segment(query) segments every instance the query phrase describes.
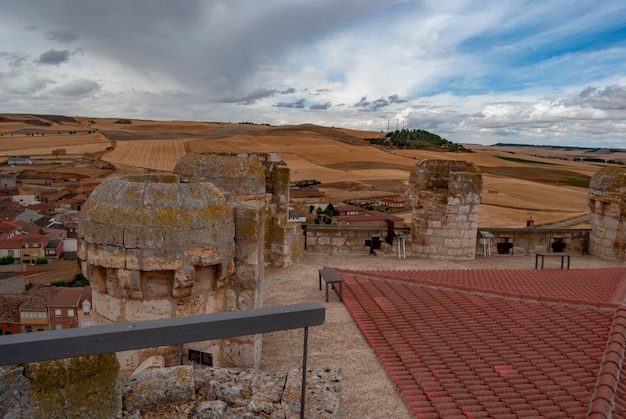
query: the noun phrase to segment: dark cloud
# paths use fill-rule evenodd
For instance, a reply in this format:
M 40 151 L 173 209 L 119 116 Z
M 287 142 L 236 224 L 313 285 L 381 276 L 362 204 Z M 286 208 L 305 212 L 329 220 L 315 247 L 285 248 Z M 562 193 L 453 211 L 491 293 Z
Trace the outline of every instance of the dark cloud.
M 0 58 L 3 58 L 8 60 L 9 62 L 9 66 L 13 68 L 20 68 L 26 59 L 26 57 L 17 54 L 6 52 L 0 52 Z
M 304 101 L 305 103 L 305 99 L 299 99 L 298 101 L 286 103 L 287 102 L 280 102 L 272 106 L 278 107 L 289 108 L 304 108 L 305 106 Z
M 50 65 L 58 65 L 68 61 L 71 54 L 70 54 L 69 50 L 63 50 L 61 51 L 53 49 L 49 49 L 51 50 L 45 52 L 41 54 L 39 58 L 36 62 L 39 64 Z
M 248 105 L 253 104 L 257 101 L 264 98 L 273 96 L 278 92 L 274 89 L 271 90 L 267 89 L 258 89 L 248 93 L 233 93 L 227 94 L 218 98 L 218 101 L 222 102 L 231 103 L 237 103 L 243 105 Z
M 626 86 L 614 85 L 607 86 L 603 89 L 599 89 L 596 87 L 588 87 L 584 89 L 579 93 L 563 101 L 564 106 L 575 106 L 590 107 L 603 110 L 626 110 Z
M 328 102 L 324 103 L 314 104 L 310 106 L 310 109 L 317 110 L 326 110 L 330 108 L 331 106 L 331 102 Z
M 295 93 L 296 90 L 293 88 L 288 88 L 280 92 L 282 94 L 291 94 Z
M 102 87 L 96 81 L 84 79 L 78 79 L 61 86 L 54 90 L 57 93 L 64 96 L 84 96 L 91 93 L 98 91 Z
M 63 43 L 71 43 L 81 38 L 77 29 L 68 29 L 66 30 L 56 30 L 47 32 L 47 39 L 52 40 Z
M 189 89 L 204 91 L 208 100 L 213 101 L 232 92 L 244 92 L 254 88 L 260 65 L 269 68 L 281 64 L 284 56 L 300 49 L 306 43 L 353 24 L 360 24 L 371 12 L 387 6 L 390 0 L 345 0 L 341 2 L 281 2 L 280 7 L 271 7 L 255 0 L 233 2 L 217 0 L 190 0 L 183 2 L 137 0 L 133 1 L 113 0 L 109 2 L 89 2 L 70 0 L 60 0 L 56 2 L 38 2 L 36 7 L 24 2 L 16 2 L 2 11 L 6 19 L 14 19 L 43 27 L 72 28 L 75 32 L 60 31 L 48 33 L 58 40 L 70 40 L 72 36 L 80 34 L 80 42 L 87 52 L 123 65 L 127 69 L 148 76 L 168 78 Z M 242 101 L 245 105 L 254 102 Z
M 353 105 L 354 107 L 359 108 L 366 111 L 375 111 L 382 108 L 386 107 L 392 104 L 399 103 L 404 103 L 408 101 L 399 98 L 398 95 L 391 95 L 386 99 L 382 98 L 372 101 L 368 101 L 366 96 L 363 96 L 360 101 Z

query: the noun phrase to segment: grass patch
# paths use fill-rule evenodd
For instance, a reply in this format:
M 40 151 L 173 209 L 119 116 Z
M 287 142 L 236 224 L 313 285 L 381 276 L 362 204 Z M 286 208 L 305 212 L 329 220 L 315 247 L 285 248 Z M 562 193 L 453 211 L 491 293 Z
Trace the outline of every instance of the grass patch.
M 552 168 L 542 168 L 536 167 L 532 168 L 526 167 L 480 167 L 480 170 L 484 173 L 541 183 L 546 184 L 587 188 L 589 187 L 590 176 L 585 175 L 574 172 L 568 170 Z
M 538 161 L 519 158 L 514 157 L 500 156 L 495 156 L 495 157 L 508 161 L 522 163 L 532 164 L 551 165 L 555 165 L 554 163 Z

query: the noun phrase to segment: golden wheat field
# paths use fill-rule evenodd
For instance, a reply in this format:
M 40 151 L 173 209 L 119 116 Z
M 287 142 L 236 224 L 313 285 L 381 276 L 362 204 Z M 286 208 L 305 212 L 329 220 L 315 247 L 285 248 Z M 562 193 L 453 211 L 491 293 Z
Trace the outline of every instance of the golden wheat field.
M 153 170 L 171 172 L 174 168 L 175 164 L 186 154 L 185 143 L 188 140 L 182 139 L 175 139 L 171 140 L 142 140 L 118 142 L 114 150 L 102 156 L 102 159 L 115 165 L 133 166 Z
M 117 119 L 68 118 L 57 120 L 34 116 L 8 117 L 0 121 L 0 156 L 24 154 L 48 156 L 56 149 L 66 149 L 67 154 L 98 153 L 99 158 L 120 168 L 165 171 L 172 171 L 177 161 L 187 153 L 228 152 L 275 152 L 290 166 L 292 181 L 310 179 L 322 182 L 318 186 L 325 196 L 322 200 L 335 202 L 389 196 L 405 199 L 409 176 L 416 164 L 423 159 L 448 159 L 472 161 L 483 173 L 483 192 L 479 222 L 480 226 L 524 227 L 530 217 L 538 227 L 588 214 L 586 183 L 602 164 L 566 160 L 578 151 L 522 147 L 518 148 L 472 145 L 472 153 L 452 153 L 422 150 L 398 150 L 369 145 L 365 138 L 381 137 L 381 133 L 319 127 L 311 125 L 272 127 L 260 125 L 202 122 L 121 120 Z M 49 136 L 50 132 L 77 130 L 98 130 L 93 134 Z M 620 156 L 608 150 L 601 150 L 592 156 Z M 24 136 L 24 130 L 45 132 L 44 136 Z M 11 133 L 20 137 L 11 139 Z

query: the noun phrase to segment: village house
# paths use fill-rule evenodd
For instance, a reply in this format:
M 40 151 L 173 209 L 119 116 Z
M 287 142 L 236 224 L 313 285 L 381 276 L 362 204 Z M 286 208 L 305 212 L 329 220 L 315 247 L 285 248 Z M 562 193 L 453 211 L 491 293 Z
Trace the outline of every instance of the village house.
M 21 249 L 21 262 L 34 264 L 36 260 L 40 258 L 55 259 L 60 257 L 62 253 L 62 238 L 52 234 L 44 235 L 32 234 L 22 236 Z
M 49 239 L 44 248 L 44 256 L 46 259 L 53 260 L 61 258 L 63 251 L 63 238 L 58 236 L 51 235 L 50 239 Z
M 56 294 L 50 301 L 48 305 L 49 317 L 49 330 L 59 330 L 71 328 L 85 327 L 80 324 L 93 325 L 91 317 L 91 291 L 90 287 L 77 287 L 75 288 L 60 288 Z M 88 292 L 89 298 L 86 297 Z
M 290 207 L 289 209 L 288 216 L 288 222 L 293 222 L 306 223 L 306 215 L 298 212 L 294 210 L 294 209 Z
M 4 239 L 0 239 L 0 257 L 12 256 L 16 260 L 21 260 L 21 253 L 22 241 L 20 236 Z
M 335 208 L 340 216 L 350 216 L 363 215 L 365 211 L 365 209 L 358 206 L 352 205 L 340 205 L 336 207 Z
M 54 203 L 67 197 L 71 194 L 68 190 L 63 188 L 64 189 L 56 189 L 41 191 L 39 195 L 41 202 L 46 203 Z
M 390 226 L 398 229 L 404 227 L 404 219 L 396 216 L 379 211 L 373 210 L 369 210 L 353 205 L 340 205 L 335 208 L 339 214 L 336 219 L 340 225 L 367 226 Z
M 36 195 L 32 194 L 21 194 L 19 195 L 12 195 L 11 198 L 12 203 L 20 207 L 28 206 L 37 204 L 39 202 L 37 199 Z
M 361 213 L 356 215 L 346 215 L 337 217 L 338 223 L 341 225 L 366 226 L 390 226 L 396 229 L 404 228 L 404 219 L 393 215 L 374 210 L 365 210 Z
M 20 315 L 21 333 L 26 333 L 44 331 L 50 330 L 49 325 L 48 307 L 49 303 L 54 297 L 60 288 L 52 287 L 44 287 L 39 289 L 33 294 L 24 300 L 19 309 Z
M 68 198 L 57 201 L 59 209 L 72 210 L 76 211 L 80 211 L 85 202 L 87 198 L 84 195 L 80 197 Z
M 2 189 L 6 189 L 11 190 L 16 188 L 17 186 L 17 174 L 15 173 L 4 173 L 0 174 L 0 188 Z
M 9 221 L 5 220 L 0 222 L 0 239 L 9 239 L 21 234 L 20 230 L 20 226 L 16 223 Z
M 86 327 L 90 327 L 94 325 L 94 319 L 95 315 L 92 309 L 93 307 L 91 288 L 90 286 L 85 286 L 82 295 L 80 305 L 78 309 L 78 325 L 82 328 Z

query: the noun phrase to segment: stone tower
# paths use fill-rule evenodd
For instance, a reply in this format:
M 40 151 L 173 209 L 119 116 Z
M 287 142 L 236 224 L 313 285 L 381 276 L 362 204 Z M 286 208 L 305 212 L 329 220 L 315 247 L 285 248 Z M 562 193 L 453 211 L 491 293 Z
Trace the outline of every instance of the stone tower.
M 443 160 L 422 160 L 412 171 L 409 181 L 409 197 L 412 210 L 411 242 L 411 250 L 415 255 L 439 259 L 475 259 L 479 206 L 482 193 L 482 174 L 472 162 Z
M 611 166 L 607 166 L 602 169 L 591 178 L 588 195 L 588 204 L 592 213 L 589 252 L 592 255 L 624 260 L 625 256 L 626 240 L 626 168 Z
M 289 191 L 290 171 L 288 166 L 276 153 L 217 153 L 203 154 L 189 153 L 177 163 L 174 172 L 185 182 L 210 182 L 222 191 L 227 201 L 232 202 L 235 206 L 244 204 L 261 206 L 265 220 L 264 259 L 265 263 L 280 266 L 288 266 L 302 258 L 304 250 L 304 236 L 299 224 L 289 223 Z
M 94 190 L 82 209 L 78 232 L 78 254 L 83 274 L 89 279 L 93 289 L 94 313 L 99 324 L 157 319 L 254 308 L 261 305 L 260 283 L 262 279 L 264 223 L 263 203 L 232 204 L 216 186 L 205 182 L 182 182 L 178 175 L 151 175 L 113 177 L 106 180 Z M 215 341 L 195 343 L 189 347 L 213 354 L 215 366 L 259 367 L 261 359 L 260 335 Z M 176 348 L 169 347 L 126 352 L 118 355 L 122 371 L 131 371 L 150 355 L 162 354 L 171 365 L 176 355 Z

